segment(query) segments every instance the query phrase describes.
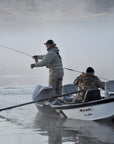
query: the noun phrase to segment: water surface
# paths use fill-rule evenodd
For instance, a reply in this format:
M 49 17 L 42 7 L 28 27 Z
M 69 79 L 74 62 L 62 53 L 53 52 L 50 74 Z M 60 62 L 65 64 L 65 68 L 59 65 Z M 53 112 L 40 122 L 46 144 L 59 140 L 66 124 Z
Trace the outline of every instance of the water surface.
M 19 108 L 11 109 L 13 110 L 2 111 L 0 114 L 0 143 L 7 144 L 23 144 L 27 143 L 30 144 L 32 143 L 37 144 L 68 144 L 113 144 L 114 142 L 114 123 L 112 122 L 98 122 L 77 120 L 65 119 L 57 118 L 39 114 L 37 109 L 33 103 L 32 105 L 24 106 Z M 16 86 L 10 85 L 8 86 L 1 86 L 0 89 L 0 108 L 1 108 L 17 104 L 20 104 L 26 102 L 31 101 L 33 91 L 34 91 L 35 87 L 34 85 L 30 85 Z
M 95 68 L 96 75 L 110 79 L 114 79 L 114 69 L 112 66 L 114 59 L 114 17 L 114 1 L 112 0 L 64 0 L 22 0 L 0 0 L 0 45 L 6 46 L 30 54 L 28 55 L 45 54 L 46 50 L 43 44 L 49 39 L 53 39 L 59 48 L 63 61 L 64 66 L 82 72 L 89 66 L 91 66 Z M 114 144 L 114 123 L 110 122 L 106 123 L 82 121 L 78 120 L 62 119 L 51 117 L 43 116 L 39 114 L 37 109 L 34 104 L 22 107 L 0 112 L 0 144 L 72 144 Z M 48 70 L 45 68 L 40 68 L 32 70 L 30 68 L 30 64 L 35 62 L 32 58 L 0 47 L 0 108 L 6 107 L 27 102 L 32 100 L 32 94 L 37 84 L 46 85 L 48 84 Z M 71 83 L 80 74 L 74 72 L 66 71 L 65 69 L 64 84 Z

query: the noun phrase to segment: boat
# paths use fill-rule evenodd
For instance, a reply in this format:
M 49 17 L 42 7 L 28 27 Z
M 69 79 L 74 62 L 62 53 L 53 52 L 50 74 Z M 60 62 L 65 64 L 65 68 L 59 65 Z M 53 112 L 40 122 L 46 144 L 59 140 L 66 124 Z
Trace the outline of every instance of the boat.
M 106 82 L 105 90 L 105 94 L 101 98 L 97 97 L 97 93 L 98 94 L 100 90 L 88 90 L 88 92 L 86 92 L 85 100 L 83 102 L 79 103 L 73 103 L 72 100 L 74 96 L 74 94 L 68 94 L 71 93 L 78 90 L 79 89 L 72 84 L 68 84 L 63 86 L 63 93 L 64 97 L 58 98 L 56 98 L 52 101 L 50 101 L 50 97 L 52 97 L 54 93 L 53 88 L 49 86 L 44 86 L 38 85 L 35 90 L 32 97 L 34 101 L 40 101 L 35 104 L 38 109 L 39 113 L 43 114 L 57 117 L 61 117 L 71 119 L 87 120 L 91 121 L 102 120 L 114 120 L 114 81 L 110 81 Z M 93 98 L 96 98 L 94 99 L 88 99 L 88 96 Z M 41 100 L 44 99 L 44 101 Z

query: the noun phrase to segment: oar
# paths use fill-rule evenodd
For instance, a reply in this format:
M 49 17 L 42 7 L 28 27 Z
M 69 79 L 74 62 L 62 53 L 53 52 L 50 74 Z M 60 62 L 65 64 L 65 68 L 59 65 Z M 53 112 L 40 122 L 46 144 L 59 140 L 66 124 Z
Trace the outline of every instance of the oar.
M 83 92 L 83 90 L 79 90 L 81 91 L 77 91 L 69 93 L 68 93 L 58 96 L 54 96 L 50 98 L 46 98 L 39 100 L 29 102 L 21 104 L 15 105 L 8 107 L 0 109 L 0 112 L 5 110 L 9 110 L 15 108 L 23 106 L 28 105 L 35 103 L 44 101 L 48 100 L 52 100 L 56 98 L 66 96 L 71 94 L 80 93 L 78 92 Z

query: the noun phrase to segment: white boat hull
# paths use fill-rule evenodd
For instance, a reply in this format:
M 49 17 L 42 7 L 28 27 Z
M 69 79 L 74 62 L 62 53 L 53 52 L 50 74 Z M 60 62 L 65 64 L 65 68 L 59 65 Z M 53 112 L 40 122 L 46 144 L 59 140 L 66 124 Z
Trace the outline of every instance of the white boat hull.
M 47 101 L 43 101 L 43 102 L 36 103 L 36 105 L 40 113 L 41 113 L 54 116 L 63 117 L 71 119 L 89 120 L 94 120 L 109 119 L 114 119 L 114 97 L 108 97 L 110 98 L 106 98 L 92 101 L 79 103 L 64 103 L 60 105 L 56 105 L 51 103 Z M 35 91 L 33 95 L 33 100 L 39 100 L 44 98 L 44 99 L 48 97 L 52 94 L 52 88 L 50 87 L 46 87 L 38 86 L 35 90 Z M 71 85 L 67 85 L 67 88 L 70 87 L 69 90 L 73 91 Z
M 72 109 L 64 110 L 63 111 L 68 118 L 74 119 L 89 120 L 98 120 L 112 117 L 113 115 L 114 117 L 114 102 L 110 103 L 109 105 L 109 103 L 98 105 L 93 106 L 89 106 L 85 107 Z
M 36 105 L 38 109 L 41 113 L 45 113 L 46 114 L 55 116 L 64 117 L 71 119 L 89 120 L 95 120 L 108 119 L 106 118 L 111 119 L 109 118 L 114 119 L 114 98 L 110 98 L 112 99 L 99 100 L 91 102 L 77 104 L 73 104 L 58 106 L 51 105 L 48 103 L 47 103 L 43 105 L 37 103 Z

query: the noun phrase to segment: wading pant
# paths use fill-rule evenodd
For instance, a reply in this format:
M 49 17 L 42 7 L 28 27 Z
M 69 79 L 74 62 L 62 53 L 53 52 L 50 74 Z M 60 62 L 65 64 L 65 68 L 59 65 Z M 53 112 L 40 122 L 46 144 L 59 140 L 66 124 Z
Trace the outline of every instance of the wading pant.
M 55 96 L 57 95 L 61 95 L 62 91 L 62 84 L 64 73 L 63 69 L 53 69 L 55 70 L 51 70 L 49 73 L 49 86 L 52 86 L 54 90 Z

